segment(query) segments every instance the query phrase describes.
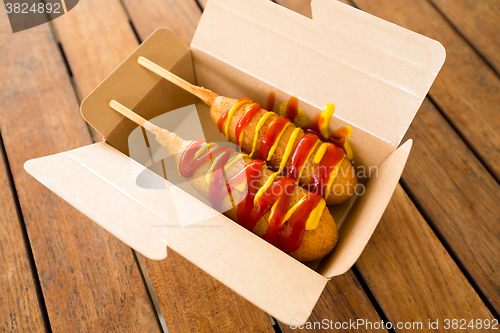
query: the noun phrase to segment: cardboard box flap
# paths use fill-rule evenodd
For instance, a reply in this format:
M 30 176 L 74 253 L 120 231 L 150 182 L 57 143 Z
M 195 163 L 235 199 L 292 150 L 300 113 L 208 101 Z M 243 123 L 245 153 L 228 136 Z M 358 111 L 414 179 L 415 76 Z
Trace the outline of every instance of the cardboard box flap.
M 394 152 L 389 157 L 379 168 L 376 175 L 369 180 L 366 184 L 366 190 L 363 196 L 359 197 L 354 204 L 349 214 L 339 229 L 339 239 L 335 249 L 330 255 L 324 258 L 318 270 L 322 275 L 329 278 L 343 274 L 349 270 L 358 259 L 372 235 L 386 208 L 391 198 L 400 178 L 407 160 L 412 144 L 411 139 L 406 142 Z
M 396 147 L 401 140 L 444 61 L 445 55 L 444 48 L 439 43 L 333 0 L 313 0 L 314 21 L 267 0 L 232 1 L 228 0 L 210 0 L 205 9 L 191 45 L 192 49 L 232 66 L 321 110 L 327 102 L 336 104 L 335 116 L 384 140 Z M 217 71 L 230 71 L 223 66 L 217 66 Z
M 172 186 L 168 186 L 168 182 L 121 153 L 106 143 L 99 143 L 74 150 L 25 162 L 25 169 L 39 181 L 115 236 L 139 252 L 152 259 L 162 259 L 166 257 L 166 244 L 174 250 L 257 306 L 285 323 L 293 319 L 304 322 L 310 314 L 327 281 L 325 278 L 207 206 Z M 136 183 L 133 169 L 142 167 L 152 182 L 157 182 L 153 189 L 140 188 Z M 177 214 L 180 209 L 190 213 L 200 211 L 203 216 L 197 223 L 181 226 Z M 185 195 L 185 206 L 179 203 Z M 171 203 L 174 195 L 176 204 Z
M 109 107 L 110 96 L 124 105 L 133 109 L 146 96 L 149 91 L 163 79 L 137 64 L 137 59 L 139 55 L 145 56 L 165 68 L 171 70 L 177 74 L 194 83 L 194 75 L 192 67 L 191 52 L 179 39 L 173 32 L 165 28 L 158 28 L 100 84 L 84 100 L 81 105 L 81 112 L 84 119 L 104 137 L 112 146 L 116 147 L 115 142 L 121 139 L 109 136 L 117 126 L 123 123 L 124 117 Z M 171 85 L 172 95 L 177 97 L 169 103 L 175 104 L 171 108 L 181 107 L 177 100 L 182 100 L 185 105 L 196 103 L 196 98 L 169 83 L 165 84 Z M 168 110 L 169 105 L 162 105 L 162 107 Z M 118 137 L 124 137 L 122 132 Z M 143 116 L 149 119 L 148 114 Z M 187 62 L 190 66 L 184 66 Z

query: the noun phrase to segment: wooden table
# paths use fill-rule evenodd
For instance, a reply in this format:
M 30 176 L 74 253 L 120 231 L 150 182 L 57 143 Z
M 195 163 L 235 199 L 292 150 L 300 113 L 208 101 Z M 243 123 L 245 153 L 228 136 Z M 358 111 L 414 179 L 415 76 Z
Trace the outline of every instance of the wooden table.
M 184 0 L 83 0 L 72 11 L 50 23 L 12 35 L 4 10 L 0 10 L 0 233 L 0 330 L 25 332 L 159 332 L 167 326 L 170 332 L 289 332 L 294 330 L 284 323 L 274 324 L 266 314 L 172 251 L 165 261 L 151 261 L 140 256 L 46 189 L 23 170 L 25 160 L 86 145 L 99 139 L 86 125 L 79 113 L 79 103 L 146 37 L 157 27 L 169 27 L 189 44 L 206 1 Z M 445 319 L 500 319 L 500 28 L 500 4 L 495 0 L 354 0 L 350 5 L 440 41 L 447 49 L 447 60 L 406 135 L 415 141 L 402 179 L 374 235 L 355 266 L 347 273 L 329 282 L 309 321 L 331 320 L 337 322 L 361 319 L 397 323 L 438 321 L 443 332 Z M 309 0 L 278 0 L 279 4 L 310 17 Z

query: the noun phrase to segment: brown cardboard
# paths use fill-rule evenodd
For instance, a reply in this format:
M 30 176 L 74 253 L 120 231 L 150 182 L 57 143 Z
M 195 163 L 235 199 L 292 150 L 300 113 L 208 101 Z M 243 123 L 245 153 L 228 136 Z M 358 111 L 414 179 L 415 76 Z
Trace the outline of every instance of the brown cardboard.
M 172 207 L 172 195 L 181 196 L 183 191 L 172 192 L 166 188 L 151 190 L 137 187 L 131 168 L 141 166 L 106 143 L 98 143 L 70 151 L 26 162 L 25 169 L 43 184 L 97 223 L 130 246 L 151 259 L 165 259 L 167 245 L 208 273 L 256 305 L 285 323 L 293 318 L 304 320 L 308 317 L 327 282 L 325 278 L 207 206 L 185 195 L 186 210 L 202 210 L 213 218 L 185 227 L 180 227 L 175 211 Z M 165 183 L 165 179 L 153 174 L 159 183 Z
M 439 43 L 334 1 L 313 0 L 314 20 L 308 19 L 266 0 L 211 0 L 206 8 L 189 50 L 167 29 L 158 29 L 85 99 L 81 108 L 83 117 L 104 136 L 106 142 L 26 162 L 25 169 L 41 182 L 114 235 L 149 258 L 162 259 L 166 254 L 166 244 L 251 302 L 286 324 L 289 320 L 305 321 L 311 312 L 328 279 L 345 272 L 354 264 L 368 242 L 390 199 L 404 167 L 411 145 L 411 141 L 396 149 L 444 60 L 444 51 Z M 128 136 L 137 127 L 107 106 L 112 98 L 149 119 L 171 110 L 195 104 L 207 141 L 225 141 L 209 117 L 208 108 L 192 96 L 138 65 L 136 60 L 140 54 L 191 82 L 207 87 L 222 95 L 237 98 L 247 96 L 264 105 L 271 89 L 276 93 L 277 105 L 294 95 L 310 119 L 317 114 L 327 102 L 336 104 L 336 113 L 330 125 L 332 129 L 347 125 L 353 126 L 352 144 L 357 166 L 379 166 L 378 175 L 366 182 L 366 193 L 358 199 L 331 209 L 338 225 L 340 238 L 337 247 L 313 269 L 295 260 L 202 203 L 129 158 Z M 154 190 L 137 187 L 134 176 L 138 170 L 144 172 L 156 185 Z M 181 225 L 178 213 L 179 205 L 187 212 L 196 211 L 189 225 Z M 175 130 L 178 124 L 172 122 L 170 130 Z M 173 196 L 178 200 L 174 208 Z

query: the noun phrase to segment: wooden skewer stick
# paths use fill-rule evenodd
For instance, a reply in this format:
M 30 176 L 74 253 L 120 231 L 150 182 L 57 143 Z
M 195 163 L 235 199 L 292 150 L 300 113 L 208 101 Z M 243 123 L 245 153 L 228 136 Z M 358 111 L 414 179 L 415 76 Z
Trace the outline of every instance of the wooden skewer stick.
M 137 62 L 142 66 L 146 68 L 167 80 L 172 83 L 189 92 L 199 98 L 208 105 L 211 106 L 213 102 L 218 95 L 209 90 L 192 84 L 188 82 L 167 70 L 158 65 L 150 60 L 142 56 L 139 56 Z
M 111 100 L 109 104 L 110 107 L 138 125 L 143 127 L 147 130 L 151 132 L 156 135 L 158 135 L 162 129 L 148 121 L 136 113 L 126 107 L 115 100 Z

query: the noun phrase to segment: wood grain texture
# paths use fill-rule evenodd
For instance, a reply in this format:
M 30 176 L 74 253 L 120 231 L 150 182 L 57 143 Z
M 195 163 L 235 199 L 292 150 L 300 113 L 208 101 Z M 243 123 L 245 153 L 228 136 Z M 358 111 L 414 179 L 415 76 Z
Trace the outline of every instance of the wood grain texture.
M 151 34 L 156 28 L 165 27 L 170 29 L 187 45 L 189 45 L 194 34 L 196 27 L 201 16 L 201 12 L 198 6 L 194 0 L 183 1 L 173 0 L 150 2 L 145 6 L 143 1 L 137 0 L 123 0 L 124 3 L 133 24 L 142 41 Z
M 167 259 L 162 261 L 146 260 L 145 264 L 161 308 L 170 332 L 275 332 L 266 314 L 194 265 L 169 248 Z
M 415 139 L 405 173 L 412 181 L 408 180 L 411 189 L 415 189 L 424 206 L 435 212 L 432 216 L 440 228 L 445 229 L 441 222 L 446 219 L 446 234 L 454 245 L 471 259 L 469 263 L 474 267 L 492 293 L 499 288 L 494 281 L 498 279 L 494 268 L 499 266 L 494 254 L 499 252 L 498 234 L 498 208 L 493 208 L 494 202 L 498 196 L 496 183 L 430 102 L 426 100 L 413 123 L 407 136 Z M 453 298 L 432 300 L 432 293 L 439 293 L 443 286 L 447 286 L 456 292 L 465 287 L 469 298 L 476 293 L 434 236 L 402 189 L 398 188 L 383 219 L 401 223 L 400 212 L 406 212 L 405 218 L 413 224 L 422 224 L 421 229 L 425 231 L 426 237 L 432 237 L 428 251 L 439 264 L 422 261 L 420 271 L 407 270 L 416 282 L 411 288 L 424 291 L 422 298 L 427 298 L 424 311 L 435 314 L 441 313 L 436 318 L 444 319 L 442 309 L 453 308 L 453 300 L 455 308 L 460 307 L 465 299 Z M 419 313 L 411 298 L 403 298 L 410 291 L 401 282 L 394 279 L 390 289 L 372 289 L 390 320 L 404 320 L 404 316 L 411 315 L 413 319 L 428 319 Z M 406 247 L 388 246 L 379 250 L 378 254 L 387 261 L 388 267 L 404 260 L 413 262 L 415 254 L 410 247 L 418 248 L 427 242 L 426 238 L 407 239 L 407 233 L 404 229 L 398 230 L 385 230 L 390 227 L 381 223 L 370 243 L 388 244 L 390 239 L 405 239 Z M 385 276 L 393 271 L 387 267 L 385 274 L 375 260 L 376 255 L 371 252 L 372 247 L 367 246 L 359 262 L 362 273 L 370 279 L 372 285 L 388 287 Z M 490 314 L 476 294 L 473 302 L 460 310 L 469 311 L 477 306 L 481 314 Z M 440 274 L 440 263 L 449 266 L 449 274 Z M 425 280 L 428 275 L 434 275 L 434 285 L 429 285 Z M 387 240 L 379 238 L 381 233 L 387 236 Z M 469 180 L 470 171 L 474 176 L 474 181 Z M 475 257 L 480 257 L 482 262 L 473 261 Z M 398 278 L 408 273 L 403 272 L 398 274 Z M 286 0 L 287 3 L 295 3 L 295 0 Z M 473 200 L 472 205 L 462 205 Z M 401 295 L 400 299 L 396 299 L 395 295 Z M 469 241 L 464 235 L 470 235 Z M 379 292 L 383 290 L 383 298 Z
M 430 94 L 442 109 L 443 112 L 493 173 L 496 179 L 500 180 L 500 130 L 500 118 L 497 113 L 500 108 L 500 79 L 493 71 L 449 24 L 441 14 L 426 0 L 354 0 L 355 5 L 367 12 L 439 41 L 444 45 L 447 53 L 447 59 L 435 82 L 430 90 Z
M 497 202 L 500 195 L 500 186 L 458 136 L 430 101 L 426 99 L 405 137 L 414 139 L 414 144 L 407 165 L 403 174 L 403 179 L 414 196 L 425 210 L 432 222 L 446 239 L 496 307 L 500 309 L 500 259 L 497 255 L 500 251 L 500 207 Z
M 7 172 L 8 167 L 3 152 L 0 147 L 0 213 L 0 255 L 0 330 L 7 332 L 13 331 L 26 332 L 46 332 L 45 325 L 50 324 L 44 322 L 37 295 L 34 279 L 37 273 L 30 268 L 29 257 L 29 241 L 23 237 L 22 226 L 22 221 L 16 210 L 13 186 L 10 182 Z
M 391 322 L 393 323 L 410 321 L 427 323 L 429 319 L 434 320 L 439 319 L 440 329 L 435 331 L 445 332 L 443 320 L 447 318 L 464 318 L 468 322 L 472 319 L 483 318 L 494 319 L 491 314 L 420 214 L 399 184 L 391 201 L 373 236 L 357 263 L 360 269 Z M 416 330 L 397 329 L 399 332 Z
M 36 264 L 51 326 L 53 332 L 71 332 L 144 331 L 159 332 L 159 326 L 153 308 L 131 250 L 70 206 L 27 174 L 23 167 L 24 162 L 29 159 L 59 152 L 91 143 L 88 130 L 78 111 L 78 104 L 62 58 L 52 34 L 46 25 L 18 34 L 0 34 L 0 57 L 2 61 L 0 73 L 0 127 Z M 5 17 L 0 17 L 2 27 L 6 22 Z
M 500 2 L 493 0 L 474 1 L 472 0 L 430 0 L 439 10 L 481 55 L 493 66 L 497 73 L 500 73 Z
M 137 47 L 138 43 L 121 4 L 118 0 L 102 1 L 90 0 L 79 2 L 75 8 L 63 16 L 54 21 L 55 31 L 61 43 L 71 69 L 83 98 L 85 97 L 103 80 Z
M 151 281 L 161 281 L 154 284 L 154 288 L 169 330 L 182 332 L 193 331 L 194 327 L 199 328 L 206 324 L 215 331 L 245 331 L 248 325 L 253 325 L 257 331 L 266 331 L 273 330 L 266 314 L 235 294 L 226 287 L 195 267 L 180 256 L 169 256 L 166 260 L 158 262 L 144 258 Z M 128 22 L 124 20 L 125 14 L 119 6 L 118 1 L 109 1 L 89 0 L 75 8 L 73 16 L 66 20 L 60 19 L 55 26 L 77 83 L 84 95 L 89 92 L 122 61 L 128 56 L 138 43 Z M 180 1 L 171 4 L 178 7 L 174 13 L 168 14 L 169 7 L 162 8 L 166 4 L 153 4 L 145 6 L 143 2 L 126 0 L 125 4 L 132 18 L 146 19 L 141 22 L 133 22 L 140 37 L 144 38 L 157 27 L 165 27 L 172 28 L 183 36 L 184 42 L 189 43 L 200 16 L 199 10 L 194 2 Z M 108 13 L 105 22 L 99 19 L 99 15 L 94 15 L 95 11 Z M 184 284 L 197 286 L 183 293 Z M 202 325 L 195 318 L 204 318 Z M 116 43 L 116 40 L 125 40 L 127 43 Z M 87 68 L 87 64 L 93 69 L 90 74 Z M 168 289 L 171 293 L 163 293 L 163 289 Z M 163 10 L 160 14 L 156 10 Z M 233 305 L 228 306 L 226 301 Z
M 310 323 L 321 322 L 325 319 L 334 323 L 338 322 L 342 323 L 344 322 L 355 321 L 359 318 L 372 322 L 380 322 L 380 318 L 352 270 L 340 276 L 335 277 L 328 283 L 311 315 L 308 320 Z M 283 332 L 312 332 L 325 331 L 319 327 L 310 329 L 306 328 L 303 329 L 295 328 L 298 323 L 290 323 L 294 325 L 279 323 Z M 374 330 L 368 330 L 363 327 L 354 329 L 350 328 L 339 330 L 343 332 L 370 332 Z M 300 325 L 307 327 L 304 322 Z M 381 329 L 379 332 L 386 331 Z
M 406 137 L 415 139 L 413 148 L 403 176 L 413 194 L 442 234 L 489 297 L 496 308 L 500 308 L 500 297 L 499 272 L 500 260 L 496 254 L 500 252 L 500 227 L 497 223 L 500 219 L 500 208 L 497 202 L 500 195 L 500 188 L 493 178 L 428 99 L 426 99 L 411 126 Z M 439 30 L 447 32 L 440 34 L 448 51 L 447 60 L 457 66 L 453 69 L 445 66 L 431 89 L 431 95 L 437 99 L 444 90 L 455 93 L 463 90 L 463 80 L 452 80 L 450 72 L 464 72 L 464 78 L 473 76 L 480 80 L 481 86 L 471 85 L 467 96 L 474 96 L 465 101 L 477 113 L 482 108 L 488 109 L 492 115 L 500 102 L 498 90 L 495 97 L 494 90 L 500 88 L 498 79 L 491 75 L 480 78 L 486 71 L 490 72 L 465 43 L 435 12 L 431 6 L 422 4 L 414 8 L 416 1 L 404 10 L 400 10 L 403 4 L 393 8 L 387 3 L 377 9 L 375 14 L 401 18 L 405 18 L 409 29 L 417 25 L 410 16 L 427 15 L 426 21 L 435 21 L 444 27 L 438 29 L 436 25 L 434 35 Z M 481 134 L 481 145 L 500 145 L 500 138 L 496 130 L 484 128 L 484 122 L 490 122 L 487 115 L 481 115 L 482 119 L 471 119 L 468 128 Z M 448 103 L 443 112 L 447 115 L 456 111 L 456 101 Z M 480 64 L 475 69 L 463 63 L 469 60 Z M 498 86 L 489 92 L 484 90 L 485 86 Z M 364 0 L 356 0 L 363 10 L 365 4 Z M 497 114 L 491 124 L 500 119 Z M 395 6 L 404 0 L 392 2 Z M 462 109 L 460 113 L 465 115 L 468 111 Z M 452 47 L 448 50 L 447 41 Z M 484 103 L 489 100 L 490 106 Z M 437 88 L 438 94 L 434 93 Z

